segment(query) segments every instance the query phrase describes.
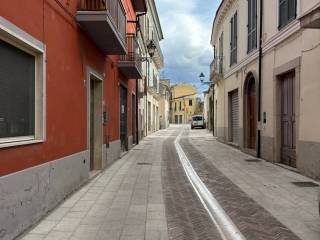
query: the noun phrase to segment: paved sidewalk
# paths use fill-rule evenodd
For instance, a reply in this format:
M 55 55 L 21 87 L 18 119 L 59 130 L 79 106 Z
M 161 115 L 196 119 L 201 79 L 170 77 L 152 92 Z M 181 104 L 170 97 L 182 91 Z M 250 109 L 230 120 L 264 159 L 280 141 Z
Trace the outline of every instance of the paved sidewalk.
M 244 192 L 257 203 L 273 215 L 275 218 L 303 240 L 320 240 L 320 218 L 318 214 L 317 195 L 319 189 L 316 187 L 312 188 L 295 186 L 292 182 L 307 181 L 314 181 L 301 175 L 265 161 L 255 162 L 247 162 L 246 159 L 254 158 L 245 154 L 238 150 L 224 144 L 218 142 L 205 130 L 190 130 L 188 140 L 198 152 L 211 162 L 222 174 L 228 178 Z M 240 202 L 232 207 L 241 206 Z M 244 217 L 249 213 L 243 213 Z M 254 222 L 255 216 L 251 216 Z
M 78 239 L 133 240 L 167 240 L 168 236 L 164 202 L 163 200 L 161 176 L 161 160 L 162 146 L 163 142 L 167 137 L 164 131 L 159 135 L 154 135 L 145 139 L 137 146 L 121 159 L 115 163 L 91 182 L 73 195 L 51 213 L 28 233 L 21 239 L 26 240 L 35 240 L 42 239 L 51 240 Z

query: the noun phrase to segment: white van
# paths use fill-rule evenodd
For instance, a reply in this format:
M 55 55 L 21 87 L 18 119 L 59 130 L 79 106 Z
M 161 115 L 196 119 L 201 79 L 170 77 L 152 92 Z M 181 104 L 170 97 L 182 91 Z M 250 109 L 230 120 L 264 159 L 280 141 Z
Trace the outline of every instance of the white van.
M 197 127 L 199 127 L 203 129 L 205 128 L 204 119 L 202 115 L 194 115 L 193 117 L 192 115 L 191 129 L 193 129 Z

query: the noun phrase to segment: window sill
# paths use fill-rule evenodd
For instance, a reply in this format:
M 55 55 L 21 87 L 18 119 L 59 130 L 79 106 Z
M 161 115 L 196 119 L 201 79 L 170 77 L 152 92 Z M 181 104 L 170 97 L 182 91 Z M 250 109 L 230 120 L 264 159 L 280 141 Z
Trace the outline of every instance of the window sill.
M 35 139 L 32 137 L 20 137 L 22 138 L 18 138 L 6 139 L 0 140 L 0 149 L 2 148 L 6 148 L 19 146 L 35 144 L 43 143 L 45 141 L 43 140 Z
M 289 19 L 286 23 L 280 26 L 279 24 L 278 29 L 278 31 L 281 31 L 287 28 L 289 24 L 290 26 L 292 23 L 293 22 L 296 20 L 296 17 L 294 18 Z
M 257 50 L 257 46 L 249 50 L 247 50 L 247 55 L 249 55 L 256 50 Z

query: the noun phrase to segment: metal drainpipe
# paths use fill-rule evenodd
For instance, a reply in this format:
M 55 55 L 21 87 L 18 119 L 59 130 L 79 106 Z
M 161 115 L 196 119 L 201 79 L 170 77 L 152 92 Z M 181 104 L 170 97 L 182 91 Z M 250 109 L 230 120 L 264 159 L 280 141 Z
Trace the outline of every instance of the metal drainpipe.
M 213 82 L 212 87 L 213 94 L 212 105 L 212 109 L 213 107 L 212 112 L 212 120 L 211 124 L 212 122 L 213 137 L 215 136 L 214 121 L 215 113 L 214 115 L 215 103 L 215 91 L 214 87 L 215 89 L 215 85 Z
M 137 78 L 136 83 L 136 100 L 135 98 L 136 104 L 136 144 L 139 144 L 139 121 L 138 123 L 139 119 L 139 84 L 138 84 L 139 82 Z
M 145 82 L 146 88 L 145 87 L 146 91 L 146 109 L 145 113 L 146 117 L 146 126 L 145 124 L 146 132 L 146 136 L 148 136 L 148 98 L 147 100 L 148 93 L 148 89 L 149 73 L 149 63 L 150 62 L 146 61 L 146 84 Z
M 139 144 L 139 91 L 138 80 L 136 80 L 136 143 Z M 141 31 L 140 25 L 139 22 L 139 18 L 147 14 L 147 12 L 142 12 L 144 13 L 138 14 L 136 16 L 136 21 L 138 25 L 138 31 Z M 142 36 L 142 31 L 141 33 Z M 136 34 L 138 34 L 137 32 Z M 136 27 L 137 29 L 137 26 Z
M 260 20 L 259 39 L 259 66 L 258 93 L 258 119 L 259 127 L 258 134 L 257 153 L 257 157 L 260 158 L 261 156 L 261 104 L 262 100 L 261 95 L 262 87 L 261 89 L 262 79 L 262 57 L 263 52 L 262 51 L 262 47 L 263 23 L 263 0 L 260 0 Z

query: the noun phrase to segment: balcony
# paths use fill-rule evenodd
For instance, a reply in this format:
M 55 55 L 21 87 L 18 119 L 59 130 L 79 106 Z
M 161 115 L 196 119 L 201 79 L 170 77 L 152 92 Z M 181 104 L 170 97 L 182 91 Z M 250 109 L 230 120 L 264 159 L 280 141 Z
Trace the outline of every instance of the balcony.
M 83 30 L 86 31 L 91 38 L 102 52 L 109 55 L 115 55 L 126 54 L 126 24 L 127 20 L 125 11 L 122 5 L 121 0 L 80 0 L 76 17 Z
M 155 40 L 157 41 L 154 41 L 155 45 L 156 45 L 156 49 L 155 54 L 153 58 L 154 61 L 157 66 L 158 69 L 162 69 L 164 66 L 164 59 L 162 51 L 160 46 L 159 41 Z
M 214 81 L 212 82 L 216 83 L 222 79 L 223 77 L 223 64 L 222 60 L 219 60 L 219 58 L 214 58 L 210 65 L 210 81 Z
M 142 65 L 141 58 L 138 47 L 136 38 L 134 34 L 128 34 L 126 40 L 127 38 L 127 54 L 123 55 L 120 56 L 120 60 L 118 64 L 118 67 L 122 74 L 129 79 L 141 79 L 142 77 Z

